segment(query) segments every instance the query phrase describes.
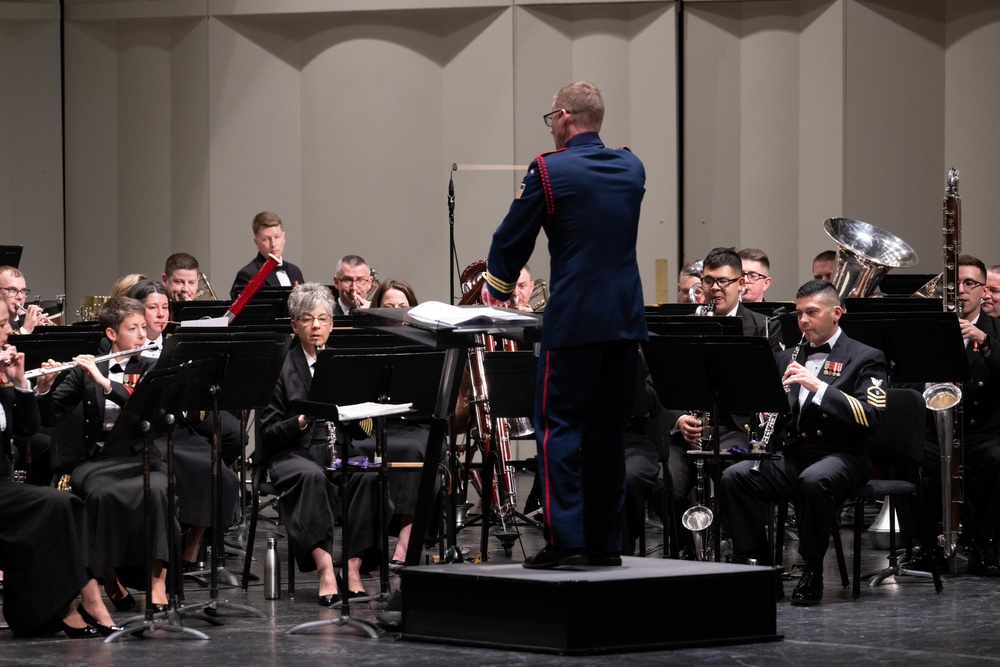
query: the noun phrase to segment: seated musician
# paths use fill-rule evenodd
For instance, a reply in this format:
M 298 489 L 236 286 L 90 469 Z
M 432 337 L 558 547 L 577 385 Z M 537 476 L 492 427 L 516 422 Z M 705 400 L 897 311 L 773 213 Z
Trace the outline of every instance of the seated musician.
M 997 540 L 1000 535 L 1000 353 L 1000 320 L 984 313 L 982 304 L 989 276 L 984 263 L 972 255 L 959 255 L 957 294 L 963 314 L 959 321 L 972 377 L 962 385 L 962 467 L 964 471 L 964 505 L 961 519 L 963 540 L 971 538 L 968 563 L 968 574 L 992 577 L 1000 576 Z M 940 498 L 940 448 L 932 415 L 928 415 L 928 434 L 922 467 L 927 490 L 923 496 L 927 499 L 924 510 L 927 520 L 938 522 L 941 517 L 942 505 L 930 499 Z M 911 569 L 929 569 L 929 551 L 925 549 L 917 560 L 906 565 Z M 945 566 L 941 549 L 935 547 L 940 566 Z M 900 517 L 907 533 L 915 531 L 905 525 L 905 509 Z
M 751 426 L 751 415 L 723 413 L 715 416 L 717 423 L 710 425 L 706 431 L 700 417 L 679 410 L 671 409 L 665 412 L 665 422 L 670 434 L 670 452 L 668 467 L 672 480 L 675 518 L 678 523 L 681 516 L 690 505 L 689 495 L 694 484 L 694 465 L 683 456 L 686 450 L 700 448 L 703 440 L 714 434 L 717 425 L 721 451 L 736 446 L 747 448 Z M 743 259 L 731 248 L 718 247 L 712 250 L 704 259 L 701 281 L 707 303 L 715 302 L 714 316 L 740 317 L 742 321 L 743 335 L 767 337 L 773 351 L 776 355 L 781 349 L 779 327 L 769 327 L 766 316 L 746 308 L 740 301 L 740 295 L 747 284 L 743 269 Z M 681 538 L 686 543 L 691 537 L 683 533 Z
M 211 510 L 212 481 L 211 452 L 214 427 L 214 413 L 202 410 L 202 414 L 183 414 L 178 416 L 173 435 L 175 475 L 175 491 L 178 501 L 178 518 L 186 529 L 182 553 L 185 571 L 196 569 L 201 540 L 207 527 L 215 523 Z M 168 322 L 169 305 L 165 289 L 161 283 L 145 279 L 129 289 L 128 296 L 144 304 L 147 338 L 159 347 L 155 350 L 144 351 L 141 355 L 158 358 L 163 345 L 163 334 Z M 235 472 L 223 465 L 220 470 L 222 482 L 221 515 L 227 520 L 233 516 L 238 499 L 239 480 Z M 223 411 L 223 461 L 227 463 L 235 459 L 242 451 L 239 422 L 229 413 Z M 166 452 L 166 442 L 164 438 L 157 443 L 162 452 Z
M 153 366 L 154 360 L 135 355 L 95 363 L 93 355 L 79 355 L 72 360 L 76 365 L 54 389 L 56 374 L 40 375 L 35 386 L 42 423 L 50 426 L 64 421 L 78 406 L 82 406 L 82 418 L 68 423 L 60 435 L 58 459 L 73 465 L 70 481 L 73 492 L 83 499 L 90 528 L 90 563 L 95 572 L 103 572 L 105 589 L 117 608 L 125 610 L 134 606 L 134 601 L 119 581 L 117 568 L 131 567 L 152 568 L 152 602 L 160 611 L 166 608 L 166 563 L 170 560 L 166 531 L 175 529 L 175 523 L 167 514 L 165 462 L 155 450 L 151 462 L 150 488 L 152 549 L 147 561 L 143 496 L 143 441 L 122 429 L 114 430 L 116 421 L 143 373 Z M 145 343 L 145 307 L 139 302 L 126 296 L 109 300 L 100 310 L 98 320 L 110 343 L 111 353 L 137 349 Z M 50 360 L 43 367 L 57 365 Z M 138 576 L 135 588 L 142 587 Z
M 390 470 L 388 475 L 390 499 L 396 511 L 389 526 L 392 533 L 398 530 L 398 539 L 389 563 L 395 569 L 404 564 L 418 494 L 420 474 L 412 470 Z M 423 462 L 428 434 L 428 427 L 422 420 L 389 417 L 386 421 L 386 460 L 397 462 Z M 419 303 L 411 286 L 403 280 L 391 279 L 382 283 L 372 296 L 371 306 L 383 308 L 402 308 L 415 306 Z M 353 442 L 358 451 L 369 457 L 375 454 L 375 437 L 366 440 Z
M 52 323 L 46 321 L 42 308 L 35 304 L 24 305 L 31 290 L 26 287 L 26 279 L 23 273 L 15 267 L 9 266 L 0 266 L 0 298 L 7 304 L 12 332 L 18 334 L 29 334 L 33 332 L 36 326 Z
M 87 565 L 87 532 L 83 504 L 76 496 L 47 487 L 13 483 L 0 474 L 0 569 L 5 571 L 3 598 L 4 617 L 15 634 L 22 635 L 62 631 L 75 638 L 107 635 L 117 629 L 102 601 L 98 585 Z M 9 470 L 11 434 L 30 435 L 38 426 L 38 411 L 29 381 L 24 376 L 24 356 L 6 342 L 11 331 L 8 306 L 0 299 L 0 470 Z M 84 598 L 81 605 L 72 604 L 79 594 Z
M 336 520 L 339 516 L 338 488 L 324 472 L 331 462 L 330 440 L 334 431 L 338 443 L 345 438 L 368 437 L 371 431 L 371 420 L 336 425 L 293 412 L 290 402 L 308 399 L 317 352 L 326 345 L 332 327 L 334 299 L 329 289 L 317 283 L 303 283 L 290 292 L 288 307 L 296 339 L 286 357 L 271 399 L 260 418 L 262 441 L 260 465 L 267 465 L 272 482 L 281 493 L 279 501 L 289 540 L 300 570 L 319 572 L 319 605 L 335 605 L 341 600 L 331 555 Z M 346 596 L 357 597 L 367 596 L 361 578 L 362 554 L 380 547 L 374 519 L 380 504 L 376 474 L 354 474 L 349 476 L 348 491 L 351 554 L 347 566 Z
M 263 266 L 269 255 L 273 255 L 283 262 L 267 275 L 263 284 L 274 287 L 299 285 L 304 282 L 303 274 L 297 266 L 283 259 L 283 254 L 286 240 L 282 221 L 276 213 L 265 211 L 255 215 L 252 224 L 253 242 L 258 251 L 256 257 L 239 270 L 230 291 L 230 299 L 236 299 L 245 286 Z
M 122 276 L 116 280 L 112 288 L 111 297 L 127 296 L 129 291 L 137 284 L 148 279 L 145 275 L 134 273 Z
M 190 254 L 181 252 L 173 254 L 167 258 L 161 280 L 170 302 L 189 301 L 195 300 L 197 294 L 200 274 L 200 267 L 197 259 Z
M 702 262 L 688 262 L 681 270 L 678 277 L 677 302 L 681 304 L 692 303 L 704 303 L 705 298 L 704 291 L 700 283 Z M 692 291 L 693 289 L 694 299 L 692 299 Z
M 353 308 L 368 308 L 371 302 L 366 298 L 371 286 L 372 277 L 369 265 L 363 258 L 357 255 L 346 255 L 337 261 L 334 285 L 337 291 L 338 298 L 334 315 L 349 315 Z
M 721 478 L 720 495 L 734 545 L 731 562 L 768 564 L 772 561 L 765 532 L 765 503 L 794 500 L 799 529 L 799 552 L 805 562 L 805 572 L 792 593 L 792 605 L 818 605 L 823 595 L 823 560 L 828 547 L 832 517 L 847 495 L 868 479 L 871 464 L 863 447 L 864 439 L 878 427 L 885 405 L 886 362 L 883 353 L 849 338 L 838 325 L 843 309 L 837 290 L 828 281 L 812 280 L 800 287 L 795 297 L 799 327 L 807 343 L 781 353 L 777 366 L 783 371 L 782 384 L 789 390 L 790 414 L 787 419 L 784 454 L 781 459 L 763 461 L 758 471 L 752 470 L 752 461 L 744 461 L 727 468 Z
M 742 261 L 742 269 L 746 282 L 742 298 L 742 302 L 760 302 L 765 300 L 764 294 L 771 284 L 769 257 L 764 251 L 756 248 L 745 248 L 737 251 Z
M 984 293 L 982 309 L 985 314 L 994 317 L 1000 317 L 1000 265 L 995 265 L 990 267 L 987 273 L 987 284 Z

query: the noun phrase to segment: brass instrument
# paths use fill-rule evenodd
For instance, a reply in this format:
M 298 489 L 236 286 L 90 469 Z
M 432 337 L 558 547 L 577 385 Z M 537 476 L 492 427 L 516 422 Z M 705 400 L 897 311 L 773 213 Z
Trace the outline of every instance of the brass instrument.
M 377 270 L 373 267 L 369 267 L 371 280 L 368 292 L 365 297 L 366 300 L 371 301 L 380 286 L 380 279 Z
M 497 419 L 495 433 L 492 425 L 484 364 L 484 355 L 497 349 L 496 338 L 480 333 L 476 338 L 477 345 L 469 349 L 468 365 L 472 383 L 472 398 L 470 405 L 474 418 L 484 466 L 488 465 L 491 451 L 495 462 L 492 487 L 490 491 L 482 489 L 482 479 L 473 472 L 472 479 L 481 494 L 491 493 L 493 513 L 500 523 L 500 534 L 507 533 L 507 523 L 513 519 L 516 509 L 516 490 L 514 468 L 507 463 L 511 459 L 510 440 L 511 435 L 528 435 L 534 430 L 524 431 L 525 424 L 530 430 L 530 423 L 527 419 L 519 420 Z M 480 293 L 485 280 L 486 260 L 478 260 L 464 270 L 461 277 L 463 296 L 459 304 L 466 305 L 480 302 Z M 485 559 L 488 551 L 486 542 L 488 521 L 484 521 L 480 558 Z M 503 349 L 507 351 L 517 350 L 512 341 L 504 341 Z
M 831 280 L 841 297 L 867 297 L 872 295 L 881 279 L 893 268 L 910 268 L 919 261 L 916 252 L 906 243 L 894 235 L 869 223 L 843 218 L 829 218 L 824 223 L 825 232 L 838 244 L 834 269 Z
M 714 513 L 707 505 L 706 489 L 704 465 L 702 458 L 696 458 L 695 463 L 697 504 L 689 508 L 682 514 L 681 521 L 683 527 L 692 532 L 696 558 L 702 561 L 707 561 L 711 560 L 712 546 L 709 539 L 708 531 L 714 520 Z M 701 421 L 702 433 L 697 446 L 700 451 L 705 451 L 711 442 L 711 411 L 695 411 L 688 413 Z M 713 316 L 716 308 L 716 302 L 713 298 L 707 303 L 697 307 L 695 314 L 699 316 Z
M 97 321 L 98 313 L 100 309 L 110 298 L 110 296 L 84 296 L 81 300 L 81 305 L 77 312 L 77 322 L 92 322 Z
M 203 272 L 199 272 L 198 284 L 194 299 L 200 299 L 207 291 L 210 296 L 210 300 L 215 301 L 219 300 L 211 285 L 207 275 Z
M 527 301 L 527 305 L 532 312 L 543 312 L 549 297 L 547 282 L 542 279 L 537 279 L 533 281 L 533 287 Z M 515 308 L 520 305 L 517 295 L 511 298 L 513 298 Z
M 925 404 L 934 412 L 941 458 L 942 533 L 937 539 L 946 559 L 955 553 L 959 530 L 963 480 L 962 459 L 962 439 L 963 423 L 961 391 L 957 386 L 949 384 L 937 384 L 924 391 Z M 958 259 L 961 252 L 961 202 L 958 192 L 958 171 L 953 168 L 948 170 L 943 209 L 943 278 L 941 282 L 943 307 L 945 312 L 954 312 L 960 320 L 963 316 L 962 304 L 958 297 Z

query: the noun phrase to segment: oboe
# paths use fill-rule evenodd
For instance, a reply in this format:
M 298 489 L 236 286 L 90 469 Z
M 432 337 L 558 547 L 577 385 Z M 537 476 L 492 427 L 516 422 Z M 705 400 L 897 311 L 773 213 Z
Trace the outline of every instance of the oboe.
M 773 434 L 779 412 L 772 412 L 768 417 L 761 440 L 753 443 L 752 451 L 756 453 L 764 451 L 768 451 L 769 441 Z M 801 348 L 804 344 L 806 339 L 804 334 L 798 344 L 793 348 L 791 358 L 789 364 L 794 363 L 799 354 Z M 758 458 L 753 464 L 750 471 L 754 473 L 759 473 L 760 465 L 762 459 Z M 786 395 L 791 393 L 791 385 L 786 385 L 784 389 Z

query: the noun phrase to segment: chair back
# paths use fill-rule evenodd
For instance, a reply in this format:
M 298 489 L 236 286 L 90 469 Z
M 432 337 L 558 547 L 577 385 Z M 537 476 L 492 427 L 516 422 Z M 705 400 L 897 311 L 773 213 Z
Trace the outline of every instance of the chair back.
M 888 388 L 886 399 L 886 406 L 880 426 L 866 441 L 866 447 L 873 464 L 881 464 L 919 466 L 923 460 L 926 407 L 922 396 L 917 390 L 900 388 Z

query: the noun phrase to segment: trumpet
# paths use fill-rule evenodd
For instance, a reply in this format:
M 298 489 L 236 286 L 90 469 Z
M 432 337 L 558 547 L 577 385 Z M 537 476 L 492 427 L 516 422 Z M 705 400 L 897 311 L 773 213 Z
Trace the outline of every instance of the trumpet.
M 56 322 L 52 319 L 49 313 L 42 312 L 39 324 L 46 326 L 58 326 Z M 20 315 L 27 315 L 27 309 L 20 305 L 17 306 L 19 316 Z
M 144 345 L 133 349 L 105 354 L 94 358 L 95 363 L 121 357 L 132 356 L 148 350 L 154 350 L 159 348 L 155 343 L 147 343 Z M 40 368 L 25 372 L 25 378 L 32 379 L 40 376 L 58 373 L 71 369 L 77 366 L 76 362 L 71 361 L 47 368 Z

